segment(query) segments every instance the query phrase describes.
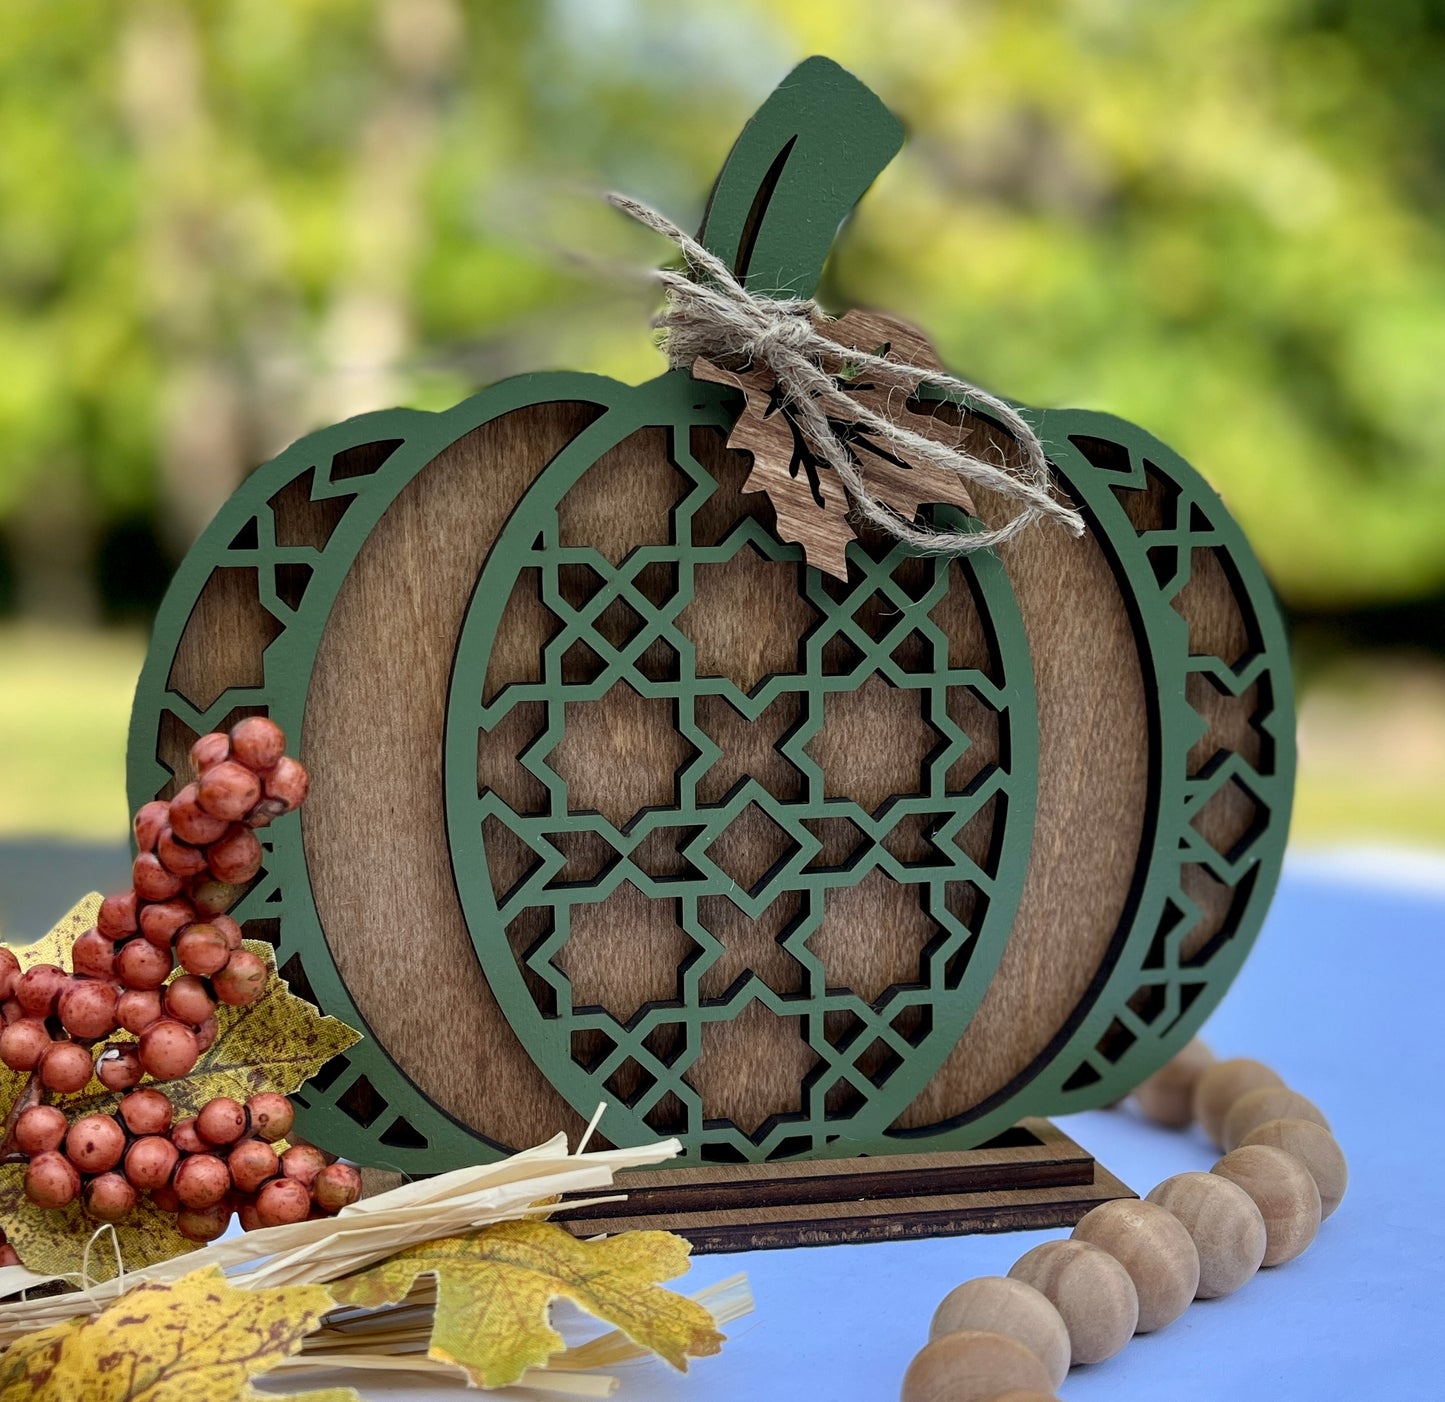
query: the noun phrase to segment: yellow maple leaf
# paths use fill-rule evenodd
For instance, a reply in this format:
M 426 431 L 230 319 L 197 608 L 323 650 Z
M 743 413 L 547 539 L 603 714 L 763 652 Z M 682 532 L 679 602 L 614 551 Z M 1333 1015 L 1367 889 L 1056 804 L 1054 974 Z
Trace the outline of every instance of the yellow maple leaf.
M 556 1223 L 526 1220 L 494 1224 L 477 1232 L 420 1244 L 329 1287 L 337 1302 L 370 1309 L 402 1301 L 420 1275 L 433 1275 L 437 1283 L 437 1305 L 428 1356 L 463 1367 L 474 1385 L 497 1388 L 514 1382 L 530 1367 L 541 1367 L 565 1342 L 550 1325 L 548 1305 L 559 1297 L 571 1301 L 685 1372 L 688 1358 L 718 1353 L 723 1340 L 709 1311 L 702 1305 L 656 1285 L 688 1270 L 690 1244 L 662 1231 L 632 1231 L 597 1241 L 581 1241 Z
M 246 947 L 262 958 L 273 975 L 263 996 L 248 1007 L 219 1006 L 217 1037 L 187 1076 L 159 1084 L 181 1116 L 194 1113 L 213 1097 L 228 1096 L 241 1100 L 264 1090 L 291 1094 L 333 1056 L 359 1041 L 360 1034 L 290 992 L 284 980 L 275 975 L 274 951 L 264 942 L 246 941 Z M 30 1203 L 23 1193 L 24 1165 L 0 1165 L 0 1223 L 26 1266 L 45 1275 L 80 1273 L 86 1246 L 97 1226 L 77 1201 L 60 1210 L 43 1210 Z M 156 1209 L 143 1194 L 136 1208 L 115 1230 L 124 1266 L 131 1270 L 196 1249 L 196 1244 L 179 1235 L 173 1217 Z M 77 904 L 46 936 L 30 945 L 12 947 L 23 969 L 49 962 L 68 968 L 74 939 L 93 926 L 102 898 L 94 893 Z M 88 1089 L 69 1095 L 50 1095 L 46 1098 L 72 1118 L 89 1113 L 114 1113 L 121 1097 L 93 1081 Z M 93 1249 L 85 1266 L 92 1281 L 108 1280 L 116 1273 L 115 1251 L 108 1242 Z M 0 1120 L 22 1091 L 29 1076 L 0 1066 Z M 116 1032 L 113 1043 L 134 1040 L 129 1033 Z
M 200 1399 L 283 1400 L 277 1393 L 257 1393 L 249 1383 L 295 1352 L 334 1302 L 324 1286 L 295 1286 L 264 1290 L 232 1288 L 217 1268 L 192 1273 L 171 1284 L 143 1284 L 97 1315 L 55 1326 L 16 1341 L 0 1361 L 0 1402 L 196 1402 Z M 360 1402 L 351 1388 L 292 1395 L 291 1402 Z

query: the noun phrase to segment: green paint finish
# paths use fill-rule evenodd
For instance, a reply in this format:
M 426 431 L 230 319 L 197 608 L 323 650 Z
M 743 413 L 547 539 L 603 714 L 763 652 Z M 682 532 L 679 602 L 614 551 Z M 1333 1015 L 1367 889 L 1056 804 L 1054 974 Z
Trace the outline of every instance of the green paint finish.
M 754 294 L 805 298 L 812 295 L 839 227 L 870 185 L 902 147 L 903 126 L 870 90 L 831 60 L 815 56 L 796 67 L 748 123 L 732 150 L 711 194 L 699 239 L 708 249 L 729 264 L 740 281 Z
M 445 766 L 449 836 L 457 888 L 488 983 L 534 1061 L 581 1115 L 608 1101 L 606 1131 L 615 1142 L 676 1133 L 685 1146 L 683 1164 L 704 1157 L 750 1159 L 882 1149 L 885 1129 L 928 1082 L 971 1019 L 996 970 L 1015 915 L 1032 840 L 1038 757 L 1037 706 L 1027 645 L 1011 585 L 994 555 L 922 560 L 902 546 L 875 560 L 854 543 L 848 586 L 840 590 L 747 515 L 713 546 L 695 543 L 691 526 L 718 484 L 680 445 L 689 443 L 696 383 L 678 374 L 669 429 L 673 465 L 691 484 L 672 514 L 672 545 L 639 547 L 615 567 L 600 551 L 561 546 L 556 506 L 597 454 L 581 440 L 551 463 L 507 521 L 481 575 L 456 653 L 448 712 Z M 574 811 L 547 757 L 562 739 L 567 704 L 596 700 L 617 685 L 668 702 L 692 754 L 677 774 L 675 804 L 647 809 L 620 829 L 598 813 Z M 747 694 L 726 678 L 699 674 L 694 645 L 679 618 L 698 595 L 700 571 L 747 551 L 797 567 L 799 587 L 819 618 L 802 641 L 797 672 L 768 676 Z M 580 1004 L 562 967 L 577 909 L 606 900 L 626 881 L 650 899 L 676 903 L 694 950 L 677 966 L 675 999 L 617 1011 Z M 805 748 L 823 727 L 828 695 L 853 691 L 874 677 L 918 695 L 919 710 L 937 736 L 915 793 L 890 797 L 875 813 L 838 796 Z M 870 1001 L 831 983 L 808 941 L 821 930 L 829 893 L 855 886 L 875 870 L 913 888 L 938 932 L 921 956 L 917 978 Z M 755 1001 L 781 1018 L 796 1018 L 819 1064 L 799 1088 L 797 1109 L 771 1118 L 754 1133 L 709 1113 L 688 1075 L 705 1049 L 704 1028 L 747 1012 Z M 753 778 L 735 785 L 721 804 L 699 802 L 696 787 L 720 752 L 695 715 L 698 698 L 716 695 L 747 719 L 790 694 L 799 713 L 777 750 L 802 777 L 802 798 L 782 800 Z M 777 901 L 797 897 L 800 913 L 780 942 L 805 973 L 806 993 L 780 994 L 751 973 L 716 1000 L 701 997 L 698 980 L 725 953 L 699 906 L 721 896 L 754 920 Z M 482 699 L 493 643 L 519 576 L 534 569 L 559 628 L 544 647 L 542 680 L 508 686 L 488 705 Z M 546 719 L 521 760 L 547 791 L 545 812 L 518 815 L 490 790 L 478 793 L 478 741 L 519 707 L 539 704 Z M 947 691 L 965 687 L 998 715 L 1001 763 L 985 767 L 963 792 L 949 792 L 944 777 L 971 744 L 947 713 Z M 726 830 L 751 809 L 765 814 L 782 834 L 786 852 L 746 891 L 710 854 Z M 969 590 L 995 644 L 987 671 L 949 667 L 950 641 L 931 616 L 950 588 Z M 482 836 L 487 818 L 506 826 L 535 859 L 530 871 L 498 900 Z M 550 839 L 579 831 L 598 835 L 617 857 L 591 882 L 562 883 L 565 856 Z M 693 875 L 658 879 L 630 858 L 654 832 L 688 831 L 680 851 Z M 850 821 L 860 839 L 844 865 L 823 867 L 812 822 Z M 974 865 L 952 839 L 993 802 L 994 848 L 986 870 Z M 932 835 L 926 862 L 904 863 L 886 845 L 902 821 L 916 817 Z M 642 621 L 622 648 L 610 646 L 593 625 L 619 599 Z M 545 910 L 549 930 L 518 962 L 506 929 L 527 911 Z M 605 664 L 594 681 L 563 683 L 562 656 L 582 642 Z M 566 602 L 558 571 L 581 564 L 600 582 L 580 609 Z M 643 670 L 642 657 L 659 640 L 677 654 L 677 676 L 659 679 Z M 656 565 L 671 573 L 677 586 L 658 604 L 637 587 L 640 574 Z M 607 440 L 640 425 L 619 407 L 591 429 Z M 922 639 L 927 666 L 907 666 L 894 655 L 911 639 Z M 860 610 L 876 608 L 889 620 L 876 640 L 860 621 Z M 573 1048 L 598 1033 L 608 1050 L 584 1059 Z M 824 652 L 840 639 L 851 653 L 845 664 L 829 667 Z M 823 1104 L 836 1093 L 861 1102 L 846 1112 L 828 1113 Z M 887 1061 L 870 1072 L 858 1064 L 881 1041 Z M 620 1073 L 641 1081 L 623 1100 L 610 1083 Z M 966 883 L 973 927 L 952 912 Z M 829 1015 L 846 1017 L 847 1033 L 829 1035 Z M 684 1106 L 685 1128 L 672 1123 L 669 1105 Z M 528 987 L 528 973 L 548 991 L 544 1000 Z
M 1150 804 L 1129 903 L 1099 978 L 1051 1045 L 1009 1088 L 954 1121 L 902 1134 L 892 1124 L 972 1015 L 996 963 L 1022 887 L 1035 798 L 1037 723 L 1027 646 L 1008 581 L 992 555 L 965 564 L 1004 679 L 993 691 L 986 677 L 899 673 L 882 647 L 852 627 L 852 600 L 879 589 L 927 637 L 919 600 L 892 592 L 894 563 L 853 551 L 857 577 L 842 600 L 799 564 L 800 585 L 823 617 L 806 641 L 802 673 L 724 695 L 745 716 L 788 687 L 804 696 L 807 721 L 779 747 L 809 779 L 808 811 L 837 812 L 803 750 L 828 689 L 874 675 L 924 691 L 945 752 L 968 744 L 938 707 L 940 688 L 959 683 L 990 699 L 1007 723 L 1007 758 L 973 792 L 949 797 L 955 831 L 995 787 L 1007 802 L 1002 854 L 988 872 L 949 871 L 989 891 L 988 912 L 972 931 L 942 918 L 936 875 L 890 865 L 877 841 L 914 801 L 937 805 L 945 760 L 930 761 L 931 791 L 873 813 L 846 812 L 872 842 L 866 860 L 919 887 L 963 973 L 939 973 L 869 1004 L 850 990 L 825 989 L 806 943 L 826 892 L 862 873 L 809 871 L 802 812 L 785 812 L 752 782 L 711 811 L 696 803 L 695 780 L 708 755 L 690 707 L 718 679 L 699 678 L 672 602 L 654 606 L 636 587 L 636 572 L 652 557 L 676 564 L 682 595 L 694 564 L 732 549 L 756 548 L 772 559 L 797 561 L 795 550 L 744 524 L 717 547 L 692 544 L 687 525 L 714 484 L 685 450 L 691 426 L 731 427 L 738 397 L 674 373 L 637 388 L 582 374 L 511 379 L 440 415 L 395 411 L 356 418 L 305 439 L 247 479 L 184 561 L 161 609 L 132 714 L 128 792 L 137 807 L 171 778 L 155 757 L 166 712 L 201 733 L 239 707 L 264 707 L 292 734 L 300 732 L 318 645 L 340 586 L 369 533 L 408 482 L 464 433 L 510 410 L 549 401 L 589 402 L 600 414 L 542 471 L 486 561 L 457 656 L 448 720 L 446 790 L 453 863 L 477 952 L 532 1056 L 578 1110 L 589 1114 L 612 1070 L 631 1057 L 653 1077 L 642 1098 L 608 1119 L 612 1139 L 652 1138 L 647 1111 L 670 1090 L 688 1112 L 687 1154 L 741 1158 L 972 1145 L 1027 1114 L 1056 1113 L 1111 1102 L 1179 1049 L 1219 1000 L 1255 938 L 1277 880 L 1288 824 L 1294 760 L 1292 691 L 1283 625 L 1255 558 L 1216 496 L 1188 466 L 1138 429 L 1098 414 L 1029 410 L 1058 470 L 1106 553 L 1133 620 L 1150 700 Z M 476 790 L 475 746 L 522 690 L 481 705 L 481 682 L 497 621 L 517 571 L 535 564 L 549 576 L 571 557 L 599 571 L 601 592 L 570 612 L 554 589 L 549 601 L 572 637 L 585 637 L 606 663 L 603 679 L 668 699 L 699 758 L 681 774 L 676 810 L 645 814 L 622 830 L 567 810 L 565 788 L 544 763 L 561 727 L 566 688 L 543 685 L 551 728 L 524 761 L 549 792 L 549 817 L 537 823 L 505 812 Z M 798 1012 L 824 1069 L 801 1088 L 799 1109 L 750 1135 L 703 1119 L 685 1077 L 702 1028 L 756 998 L 785 1016 L 788 1001 L 753 983 L 713 1002 L 698 996 L 698 979 L 718 948 L 694 911 L 725 876 L 706 856 L 716 831 L 752 801 L 791 830 L 797 850 L 764 883 L 803 893 L 809 914 L 784 940 L 811 980 Z M 714 191 L 702 237 L 758 292 L 810 295 L 838 223 L 898 147 L 902 129 L 869 92 L 827 60 L 810 60 L 791 75 L 740 137 Z M 627 1026 L 573 1006 L 552 957 L 565 939 L 571 910 L 599 892 L 548 891 L 545 874 L 561 865 L 546 833 L 586 829 L 614 844 L 623 871 L 655 899 L 681 900 L 697 954 L 680 972 L 679 996 Z M 305 1133 L 348 1157 L 416 1173 L 440 1171 L 508 1150 L 446 1115 L 368 1038 L 306 1090 Z M 692 480 L 673 545 L 611 565 L 599 551 L 562 551 L 555 541 L 555 501 L 608 448 L 640 427 L 668 427 L 676 466 Z M 167 681 L 180 638 L 213 568 L 258 569 L 261 602 L 281 628 L 265 655 L 263 681 L 194 707 Z M 290 816 L 265 833 L 266 870 L 237 917 L 280 919 L 279 959 L 327 1011 L 365 1028 L 331 957 L 310 890 L 300 820 Z M 1213 550 L 1232 581 L 1251 641 L 1242 659 L 1191 655 L 1188 628 L 1174 607 L 1196 550 Z M 1233 697 L 1254 691 L 1260 764 L 1220 751 L 1191 776 L 1188 757 L 1205 729 L 1185 690 L 1200 680 Z M 277 545 L 269 502 L 283 487 L 309 474 L 312 497 L 347 502 L 322 549 Z M 622 598 L 645 620 L 640 638 L 668 636 L 683 662 L 673 683 L 639 674 L 637 642 L 600 648 L 594 620 L 609 599 Z M 503 821 L 541 857 L 542 871 L 494 901 L 480 828 L 487 813 Z M 695 875 L 676 886 L 628 869 L 635 845 L 664 820 L 704 829 L 684 850 Z M 1193 825 L 1212 795 L 1235 783 L 1255 799 L 1257 820 L 1232 852 L 1214 852 Z M 1178 951 L 1199 917 L 1183 886 L 1200 869 L 1235 893 L 1222 930 L 1188 961 Z M 855 1043 L 833 1046 L 821 1026 L 835 999 L 898 1059 L 881 1084 L 859 1073 Z M 544 900 L 556 916 L 550 938 L 513 958 L 499 929 L 514 912 Z M 1118 498 L 1145 487 L 1148 473 L 1168 484 L 1166 525 L 1136 532 Z M 818 652 L 829 631 L 847 635 L 864 657 L 854 678 L 829 675 Z M 647 1033 L 666 1022 L 680 1027 L 681 1057 L 643 1063 Z M 929 1035 L 901 1040 L 892 1022 L 911 998 L 938 1020 Z M 374 443 L 391 451 L 368 475 L 335 472 L 336 457 Z M 571 1056 L 570 1033 L 593 1029 L 615 1042 L 599 1063 Z M 859 1092 L 847 1122 L 830 1120 L 821 1102 L 833 1084 Z M 311 571 L 299 600 L 279 583 L 278 566 Z M 550 989 L 555 1011 L 527 993 L 528 977 Z M 766 893 L 731 893 L 746 910 Z M 930 590 L 950 573 L 935 567 Z

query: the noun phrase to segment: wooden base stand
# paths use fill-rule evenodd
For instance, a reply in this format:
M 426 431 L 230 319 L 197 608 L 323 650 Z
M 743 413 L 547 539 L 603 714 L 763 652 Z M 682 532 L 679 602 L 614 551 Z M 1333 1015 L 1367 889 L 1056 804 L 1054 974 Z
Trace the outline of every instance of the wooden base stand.
M 582 1237 L 642 1228 L 663 1228 L 687 1237 L 699 1254 L 1070 1226 L 1101 1201 L 1137 1195 L 1048 1120 L 1028 1119 L 987 1145 L 974 1150 L 789 1163 L 753 1164 L 624 1173 L 618 1183 L 628 1199 L 581 1208 L 557 1219 Z

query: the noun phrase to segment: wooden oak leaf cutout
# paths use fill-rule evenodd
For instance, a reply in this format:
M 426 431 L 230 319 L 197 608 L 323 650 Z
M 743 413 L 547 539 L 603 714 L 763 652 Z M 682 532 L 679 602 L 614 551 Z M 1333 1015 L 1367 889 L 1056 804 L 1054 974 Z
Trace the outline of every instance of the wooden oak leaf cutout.
M 808 563 L 843 580 L 847 577 L 846 548 L 855 538 L 846 491 L 833 468 L 814 451 L 781 397 L 771 371 L 762 366 L 736 373 L 701 357 L 691 366 L 694 377 L 728 385 L 743 392 L 746 404 L 728 439 L 728 447 L 751 452 L 754 464 L 741 490 L 766 492 L 773 503 L 779 540 L 801 543 Z M 950 504 L 975 515 L 964 478 L 880 439 L 859 425 L 833 419 L 833 427 L 851 453 L 870 493 L 910 523 L 924 504 Z M 921 332 L 898 318 L 854 310 L 829 325 L 826 334 L 839 343 L 908 364 L 942 370 L 937 354 Z M 924 436 L 955 447 L 966 434 L 959 424 L 932 411 L 929 405 L 902 391 L 872 385 L 865 370 L 852 379 L 838 381 L 859 406 Z
M 705 1306 L 656 1285 L 688 1270 L 690 1246 L 680 1238 L 661 1231 L 632 1231 L 596 1241 L 581 1241 L 556 1223 L 526 1220 L 500 1223 L 476 1232 L 429 1242 L 407 1249 L 376 1266 L 328 1286 L 339 1303 L 370 1309 L 402 1301 L 420 1275 L 435 1276 L 438 1296 L 428 1356 L 463 1368 L 474 1386 L 497 1387 L 516 1382 L 528 1368 L 540 1367 L 565 1343 L 549 1322 L 549 1302 L 562 1297 L 621 1330 L 631 1339 L 685 1372 L 688 1358 L 717 1353 L 724 1339 Z
M 221 1270 L 209 1267 L 168 1284 L 147 1284 L 130 1291 L 99 1314 L 51 1327 L 15 1341 L 0 1360 L 0 1402 L 196 1402 L 200 1399 L 234 1399 L 238 1402 L 360 1402 L 349 1387 L 295 1394 L 255 1391 L 249 1382 L 293 1354 L 333 1304 L 329 1290 L 319 1285 L 257 1290 L 236 1289 L 227 1284 Z
M 245 946 L 264 960 L 272 976 L 262 997 L 248 1007 L 219 1006 L 217 1035 L 189 1075 L 159 1084 L 181 1117 L 195 1113 L 212 1098 L 228 1096 L 242 1101 L 263 1090 L 292 1094 L 331 1058 L 360 1040 L 360 1034 L 291 993 L 276 973 L 270 945 L 248 940 Z M 0 1224 L 28 1269 L 43 1274 L 76 1274 L 85 1269 L 93 1281 L 109 1280 L 116 1274 L 116 1244 L 126 1269 L 131 1270 L 198 1249 L 176 1230 L 174 1215 L 158 1211 L 145 1193 L 125 1220 L 115 1226 L 115 1245 L 107 1237 L 85 1254 L 98 1225 L 76 1200 L 63 1209 L 39 1209 L 23 1193 L 24 1165 L 0 1165 Z M 73 941 L 93 926 L 102 898 L 95 893 L 80 901 L 41 941 L 11 948 L 24 970 L 42 962 L 69 968 Z M 114 1113 L 122 1097 L 93 1079 L 87 1089 L 67 1095 L 49 1094 L 46 1099 L 72 1118 L 87 1113 Z M 22 1092 L 29 1075 L 0 1066 L 0 1120 Z M 109 1039 L 112 1044 L 136 1040 L 120 1030 Z

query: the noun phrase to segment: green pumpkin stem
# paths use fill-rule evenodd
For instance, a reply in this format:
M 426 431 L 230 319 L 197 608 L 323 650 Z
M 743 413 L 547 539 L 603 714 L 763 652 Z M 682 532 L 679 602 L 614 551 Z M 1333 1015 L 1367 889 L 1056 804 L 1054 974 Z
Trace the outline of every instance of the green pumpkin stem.
M 902 145 L 903 125 L 863 83 L 829 59 L 814 56 L 794 69 L 747 124 L 731 151 L 710 196 L 699 239 L 712 252 L 730 264 L 739 279 L 753 294 L 805 298 L 813 295 L 839 225 Z

